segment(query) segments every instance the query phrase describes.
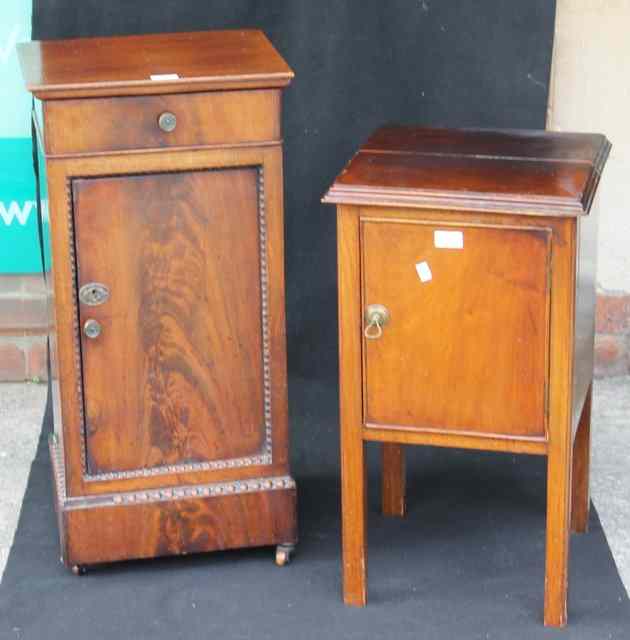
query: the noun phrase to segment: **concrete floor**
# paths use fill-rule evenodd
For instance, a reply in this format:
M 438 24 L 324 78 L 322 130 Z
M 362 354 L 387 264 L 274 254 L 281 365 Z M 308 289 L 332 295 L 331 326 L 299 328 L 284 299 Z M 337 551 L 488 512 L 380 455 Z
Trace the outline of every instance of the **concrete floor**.
M 630 595 L 630 377 L 607 378 L 596 382 L 594 388 L 594 400 L 592 422 L 592 451 L 591 494 L 626 590 Z
M 3 573 L 17 524 L 31 463 L 34 457 L 40 432 L 45 405 L 47 389 L 45 385 L 29 383 L 2 383 L 0 387 L 0 580 Z
M 630 593 L 630 474 L 628 466 L 630 461 L 630 376 L 596 381 L 594 394 L 591 490 L 593 500 L 596 506 L 626 590 Z M 46 386 L 33 384 L 0 384 L 0 580 L 3 573 L 16 528 L 31 462 L 34 456 L 40 431 L 46 396 Z

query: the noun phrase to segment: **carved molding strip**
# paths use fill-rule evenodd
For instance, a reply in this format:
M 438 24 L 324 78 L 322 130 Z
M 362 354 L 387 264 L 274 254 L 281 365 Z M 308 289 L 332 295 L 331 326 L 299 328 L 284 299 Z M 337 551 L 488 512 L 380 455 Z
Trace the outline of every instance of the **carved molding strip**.
M 65 467 L 62 450 L 59 444 L 56 434 L 50 434 L 48 440 L 50 454 L 51 456 L 53 477 L 56 485 L 57 501 L 61 506 L 65 501 L 67 496 L 65 474 Z
M 260 271 L 263 375 L 263 402 L 265 434 L 261 451 L 254 455 L 236 458 L 213 460 L 201 462 L 165 465 L 148 468 L 93 474 L 89 473 L 86 456 L 87 450 L 86 427 L 82 381 L 82 359 L 81 354 L 77 262 L 75 243 L 74 216 L 72 189 L 72 177 L 66 180 L 66 193 L 70 267 L 72 279 L 72 295 L 74 366 L 77 373 L 77 384 L 75 389 L 79 414 L 81 461 L 83 480 L 88 482 L 117 480 L 157 476 L 161 475 L 215 470 L 272 464 L 271 368 L 268 293 L 267 233 L 264 174 L 263 165 L 257 165 L 258 214 L 259 222 Z M 195 171 L 212 171 L 212 168 L 192 170 Z M 179 171 L 159 171 L 158 173 L 176 173 Z M 230 170 L 229 166 L 213 170 Z M 152 175 L 151 173 L 133 175 Z
M 289 476 L 275 476 L 187 486 L 167 487 L 119 493 L 76 497 L 67 497 L 65 481 L 65 474 L 62 450 L 53 436 L 49 442 L 59 505 L 64 510 L 68 510 L 125 505 L 145 504 L 183 499 L 217 497 L 274 491 L 296 489 L 296 482 Z
M 73 363 L 76 376 L 76 390 L 79 424 L 81 467 L 84 478 L 88 479 L 87 472 L 85 426 L 84 403 L 82 383 L 82 363 L 80 337 L 80 325 L 78 301 L 78 282 L 75 243 L 75 233 L 73 200 L 72 181 L 68 178 L 66 186 L 67 219 L 68 233 L 69 255 L 71 276 L 72 294 L 71 298 L 72 304 L 73 359 Z
M 269 315 L 268 300 L 268 283 L 267 244 L 266 209 L 265 196 L 264 171 L 262 167 L 258 167 L 258 204 L 260 240 L 259 238 L 261 289 L 261 318 L 263 349 L 263 384 L 265 439 L 263 453 L 269 456 L 269 463 L 272 463 L 272 429 L 271 406 L 271 380 L 270 357 Z

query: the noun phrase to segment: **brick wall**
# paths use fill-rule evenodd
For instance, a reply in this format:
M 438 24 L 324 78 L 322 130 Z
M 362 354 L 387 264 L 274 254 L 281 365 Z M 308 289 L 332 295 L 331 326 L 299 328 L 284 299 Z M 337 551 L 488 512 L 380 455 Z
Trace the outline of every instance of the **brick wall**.
M 630 294 L 624 293 L 599 292 L 597 299 L 597 333 L 596 337 L 595 374 L 599 377 L 630 374 Z
M 46 294 L 42 276 L 37 275 L 0 275 L 0 381 L 46 380 L 46 341 L 45 336 L 47 329 Z

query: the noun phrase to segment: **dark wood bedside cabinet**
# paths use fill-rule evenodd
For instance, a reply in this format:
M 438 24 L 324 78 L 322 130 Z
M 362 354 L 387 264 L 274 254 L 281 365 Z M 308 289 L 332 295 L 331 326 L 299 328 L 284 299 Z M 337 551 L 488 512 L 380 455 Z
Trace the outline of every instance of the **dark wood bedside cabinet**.
M 281 93 L 294 74 L 260 31 L 224 31 L 40 42 L 21 44 L 19 52 L 27 87 L 40 101 L 36 121 L 45 162 L 51 219 L 54 284 L 54 331 L 51 336 L 55 433 L 50 442 L 63 561 L 74 568 L 111 561 L 260 545 L 277 545 L 277 563 L 285 563 L 296 540 L 296 488 L 289 474 L 284 292 Z
M 430 445 L 545 455 L 548 462 L 545 624 L 559 626 L 566 623 L 567 569 L 570 530 L 587 530 L 591 392 L 593 357 L 597 216 L 592 203 L 611 144 L 601 135 L 517 131 L 439 130 L 392 126 L 378 130 L 357 153 L 323 199 L 337 205 L 338 233 L 341 451 L 343 524 L 343 593 L 346 604 L 366 605 L 366 498 L 364 446 L 366 441 L 382 442 L 382 502 L 385 515 L 404 515 L 405 480 L 403 444 Z

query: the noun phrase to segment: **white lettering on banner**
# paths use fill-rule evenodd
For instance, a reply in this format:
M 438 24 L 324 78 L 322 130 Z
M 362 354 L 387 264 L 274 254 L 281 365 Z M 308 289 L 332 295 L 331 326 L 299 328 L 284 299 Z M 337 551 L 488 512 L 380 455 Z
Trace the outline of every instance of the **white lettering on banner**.
M 23 227 L 28 221 L 28 219 L 32 210 L 35 205 L 35 201 L 25 201 L 23 207 L 20 207 L 18 203 L 15 201 L 10 202 L 8 209 L 5 206 L 4 202 L 0 201 L 0 217 L 4 222 L 6 226 L 10 226 L 12 224 L 13 220 L 17 218 L 18 223 Z
M 18 24 L 13 27 L 5 42 L 0 48 L 0 61 L 5 65 L 8 61 L 10 56 L 14 49 L 17 42 L 18 37 L 20 30 L 20 25 Z

